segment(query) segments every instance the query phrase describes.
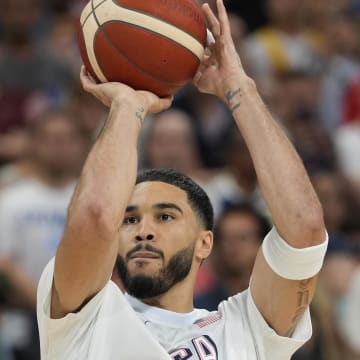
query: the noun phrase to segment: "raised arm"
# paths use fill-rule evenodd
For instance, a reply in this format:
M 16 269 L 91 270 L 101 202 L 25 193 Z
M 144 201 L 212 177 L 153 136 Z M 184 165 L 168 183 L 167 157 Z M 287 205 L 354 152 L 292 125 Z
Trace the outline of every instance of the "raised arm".
M 261 189 L 276 229 L 282 238 L 293 248 L 306 248 L 325 242 L 326 236 L 321 207 L 302 163 L 292 145 L 277 123 L 275 122 L 258 94 L 255 83 L 245 74 L 231 37 L 228 19 L 222 0 L 217 0 L 219 22 L 206 4 L 203 8 L 216 41 L 211 50 L 210 56 L 203 63 L 194 80 L 200 91 L 216 95 L 227 104 L 247 144 L 253 160 Z M 271 269 L 260 249 L 254 268 L 251 284 L 251 289 L 256 305 L 269 324 L 281 335 L 289 335 L 312 298 L 316 282 L 315 277 L 310 279 L 288 280 L 278 275 Z
M 125 85 L 117 83 L 110 83 L 97 85 L 87 76 L 83 66 L 81 74 L 81 79 L 85 90 L 91 93 L 106 105 L 110 107 L 109 116 L 101 133 L 90 152 L 85 164 L 69 208 L 66 228 L 55 257 L 55 266 L 54 283 L 52 291 L 51 314 L 55 319 L 77 310 L 92 297 L 103 288 L 105 284 L 110 278 L 118 251 L 118 230 L 135 183 L 137 168 L 137 148 L 138 136 L 145 117 L 148 113 L 158 112 L 170 106 L 172 99 L 160 99 L 152 93 L 143 91 L 135 91 Z

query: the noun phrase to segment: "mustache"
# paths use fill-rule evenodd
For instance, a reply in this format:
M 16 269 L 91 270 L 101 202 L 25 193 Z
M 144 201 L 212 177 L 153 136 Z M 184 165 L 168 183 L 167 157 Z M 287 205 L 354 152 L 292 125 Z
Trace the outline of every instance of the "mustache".
M 160 256 L 163 261 L 164 261 L 164 253 L 160 250 L 156 248 L 150 244 L 146 243 L 146 244 L 139 243 L 131 250 L 126 254 L 126 260 L 128 261 L 133 254 L 139 251 L 145 251 L 152 252 Z

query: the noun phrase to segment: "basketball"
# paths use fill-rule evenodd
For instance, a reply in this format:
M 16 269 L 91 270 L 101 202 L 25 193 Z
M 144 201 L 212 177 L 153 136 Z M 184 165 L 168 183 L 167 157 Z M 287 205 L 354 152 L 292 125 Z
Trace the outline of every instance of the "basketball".
M 124 83 L 138 90 L 148 90 L 162 97 L 172 94 L 193 78 L 202 58 L 207 39 L 205 19 L 201 9 L 195 0 L 90 0 L 85 7 L 81 15 L 78 34 L 79 46 L 82 59 L 88 71 L 95 80 L 102 83 L 115 81 Z

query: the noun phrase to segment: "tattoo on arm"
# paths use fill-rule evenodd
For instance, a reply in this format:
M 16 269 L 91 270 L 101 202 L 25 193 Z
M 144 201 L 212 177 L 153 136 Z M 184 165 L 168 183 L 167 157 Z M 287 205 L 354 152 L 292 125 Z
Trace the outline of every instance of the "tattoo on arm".
M 230 102 L 236 95 L 241 93 L 241 88 L 237 88 L 236 90 L 232 91 L 228 91 L 226 95 L 226 97 L 229 103 L 230 103 Z
M 312 278 L 304 280 L 303 280 L 299 282 L 299 288 L 297 294 L 297 305 L 294 316 L 293 317 L 291 321 L 292 323 L 292 328 L 289 330 L 288 335 L 289 336 L 291 335 L 297 323 L 300 319 L 309 305 L 310 303 L 310 292 L 308 286 L 312 279 Z
M 231 107 L 230 110 L 232 114 L 237 108 L 238 108 L 242 105 L 241 104 L 239 101 L 238 103 Z
M 135 112 L 137 113 L 135 114 L 138 120 L 140 120 L 141 125 L 143 124 L 144 120 L 144 114 L 143 116 L 144 111 L 145 111 L 143 107 L 142 107 L 138 109 L 139 110 Z
M 238 101 L 234 104 L 232 104 L 232 100 L 238 95 L 241 97 L 242 96 L 241 92 L 241 88 L 238 88 L 233 91 L 228 91 L 226 94 L 226 98 L 230 107 L 230 111 L 233 113 L 235 110 L 241 106 L 241 102 L 239 101 Z

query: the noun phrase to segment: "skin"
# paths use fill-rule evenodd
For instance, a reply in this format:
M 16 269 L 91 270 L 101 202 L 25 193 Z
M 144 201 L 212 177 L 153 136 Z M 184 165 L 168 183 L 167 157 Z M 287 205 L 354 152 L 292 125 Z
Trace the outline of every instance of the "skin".
M 210 253 L 212 245 L 212 233 L 203 229 L 188 202 L 186 192 L 174 186 L 160 182 L 145 182 L 136 186 L 129 203 L 129 208 L 136 207 L 136 210 L 127 212 L 119 233 L 120 237 L 119 255 L 124 256 L 139 243 L 149 242 L 164 253 L 165 261 L 160 258 L 151 259 L 139 257 L 131 259 L 127 262 L 129 272 L 133 275 L 139 274 L 154 275 L 166 265 L 170 257 L 178 251 L 191 245 L 195 244 L 192 268 L 186 279 L 172 287 L 168 292 L 157 298 L 143 299 L 146 303 L 167 309 L 171 308 L 178 312 L 189 312 L 193 310 L 193 285 L 202 259 L 207 257 Z M 156 204 L 174 204 L 182 211 L 172 208 L 157 209 Z M 181 292 L 182 296 L 178 296 Z
M 137 144 L 139 132 L 145 115 L 163 110 L 171 105 L 171 99 L 160 99 L 148 92 L 135 91 L 124 85 L 111 83 L 97 85 L 89 79 L 83 68 L 81 77 L 84 88 L 110 107 L 109 116 L 104 129 L 91 151 L 86 162 L 69 210 L 68 224 L 56 256 L 54 281 L 51 304 L 52 316 L 58 318 L 79 309 L 104 286 L 110 277 L 119 248 L 119 226 L 123 221 L 127 205 L 135 201 L 148 220 L 152 203 L 161 201 L 172 192 L 166 184 L 160 184 L 154 195 L 148 190 L 148 196 L 155 196 L 149 203 L 143 194 L 155 184 L 134 187 L 137 165 Z M 302 164 L 292 145 L 267 110 L 258 93 L 254 82 L 245 73 L 231 37 L 229 21 L 222 0 L 217 0 L 218 20 L 208 6 L 203 4 L 203 10 L 216 41 L 215 45 L 210 48 L 193 81 L 200 91 L 217 96 L 228 105 L 250 151 L 262 191 L 274 223 L 281 236 L 292 246 L 301 248 L 322 243 L 326 239 L 321 207 Z M 299 281 L 290 281 L 276 275 L 268 266 L 260 250 L 252 274 L 251 289 L 255 303 L 267 322 L 281 335 L 291 334 L 292 330 L 312 299 L 316 278 Z M 192 272 L 184 281 L 157 299 L 146 301 L 171 311 L 186 312 L 192 309 L 192 301 L 194 276 Z M 168 244 L 165 240 L 167 231 L 155 221 L 144 220 L 139 227 L 144 235 L 155 229 L 159 234 L 159 247 L 169 256 L 180 244 Z M 212 234 L 200 228 L 195 237 L 197 246 L 193 266 L 195 271 L 200 258 L 204 258 L 210 253 Z M 190 214 L 184 223 L 189 229 L 169 226 L 168 231 L 180 242 L 194 240 L 190 235 L 192 220 Z M 125 236 L 126 240 L 120 240 L 120 252 L 126 251 L 134 237 L 136 232 Z M 155 272 L 160 266 L 155 260 L 146 266 L 149 272 Z M 130 264 L 134 271 L 143 271 L 134 264 Z M 181 230 L 187 239 L 180 239 Z M 176 194 L 176 202 L 182 196 Z

